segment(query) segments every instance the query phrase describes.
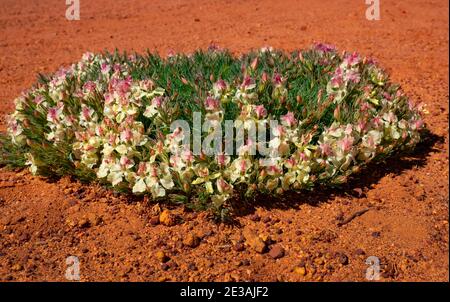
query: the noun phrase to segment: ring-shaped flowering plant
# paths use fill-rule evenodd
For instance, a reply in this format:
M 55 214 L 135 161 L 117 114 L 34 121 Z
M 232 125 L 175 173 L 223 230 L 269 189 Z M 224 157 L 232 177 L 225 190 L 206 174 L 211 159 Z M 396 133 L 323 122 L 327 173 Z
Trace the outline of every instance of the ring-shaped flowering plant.
M 339 53 L 330 45 L 316 44 L 311 49 L 289 53 L 266 48 L 236 57 L 227 51 L 213 48 L 188 55 L 176 54 L 163 59 L 158 54 L 132 55 L 113 53 L 96 54 L 86 53 L 79 62 L 48 76 L 40 75 L 38 83 L 15 100 L 15 112 L 9 117 L 8 136 L 1 139 L 1 163 L 19 166 L 29 166 L 33 173 L 48 176 L 71 175 L 85 181 L 98 181 L 117 190 L 150 195 L 154 198 L 165 198 L 192 205 L 202 205 L 224 214 L 229 208 L 230 201 L 237 196 L 253 196 L 257 193 L 278 194 L 312 188 L 316 185 L 333 185 L 346 182 L 348 177 L 372 161 L 378 161 L 399 151 L 413 148 L 420 140 L 420 131 L 423 127 L 423 105 L 415 105 L 373 60 L 354 53 Z M 214 142 L 220 145 L 226 141 L 231 148 L 220 148 L 211 153 L 195 145 L 200 139 L 200 147 L 214 132 Z M 256 127 L 265 131 L 261 141 L 253 139 L 249 134 Z M 270 161 L 260 151 L 271 149 Z M 181 121 L 191 129 L 172 126 Z M 273 120 L 279 122 L 273 127 L 268 127 Z

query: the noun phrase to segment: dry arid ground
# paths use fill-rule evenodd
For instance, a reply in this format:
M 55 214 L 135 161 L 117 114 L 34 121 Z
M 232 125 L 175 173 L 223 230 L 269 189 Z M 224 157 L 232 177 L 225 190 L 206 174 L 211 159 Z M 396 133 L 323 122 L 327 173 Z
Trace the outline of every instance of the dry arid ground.
M 268 45 L 287 50 L 309 47 L 315 41 L 328 42 L 343 50 L 354 50 L 377 59 L 414 101 L 428 104 L 429 113 L 425 118 L 430 133 L 411 155 L 393 158 L 382 164 L 369 167 L 342 189 L 314 192 L 290 197 L 285 200 L 266 200 L 244 207 L 231 225 L 217 224 L 204 213 L 189 212 L 180 207 L 169 208 L 178 220 L 175 226 L 154 225 L 157 207 L 146 200 L 115 195 L 99 187 L 82 185 L 67 178 L 52 181 L 33 176 L 27 171 L 0 170 L 0 281 L 65 281 L 66 257 L 73 255 L 79 257 L 81 264 L 81 281 L 249 281 L 365 281 L 367 257 L 376 255 L 381 261 L 381 281 L 449 281 L 448 226 L 449 179 L 448 158 L 448 63 L 449 47 L 448 0 L 381 1 L 381 21 L 368 21 L 365 17 L 366 4 L 363 0 L 322 1 L 226 0 L 81 1 L 81 21 L 68 21 L 65 17 L 66 5 L 64 0 L 0 0 L 0 98 L 1 130 L 5 131 L 5 115 L 13 111 L 12 100 L 33 83 L 38 72 L 53 72 L 60 66 L 77 61 L 85 51 L 122 50 L 143 52 L 147 48 L 165 55 L 170 51 L 188 52 L 214 44 L 238 53 Z M 244 229 L 270 235 L 274 245 L 284 247 L 285 256 L 274 260 L 269 253 L 259 254 L 242 244 Z M 367 208 L 367 212 L 342 226 L 337 225 L 338 219 Z M 182 241 L 192 234 L 202 238 L 198 247 L 187 247 Z M 170 261 L 161 264 L 159 251 L 164 252 Z

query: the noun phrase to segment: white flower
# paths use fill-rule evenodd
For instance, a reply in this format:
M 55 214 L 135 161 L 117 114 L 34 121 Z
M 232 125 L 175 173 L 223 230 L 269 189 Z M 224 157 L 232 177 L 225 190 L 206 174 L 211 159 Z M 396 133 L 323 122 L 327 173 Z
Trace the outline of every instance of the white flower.
M 140 178 L 134 185 L 132 189 L 132 192 L 135 193 L 142 193 L 146 191 L 147 187 L 147 186 L 143 178 Z
M 97 177 L 99 178 L 103 178 L 107 176 L 109 172 L 109 164 L 105 161 L 103 161 L 99 168 L 97 172 Z
M 123 155 L 128 153 L 128 149 L 126 145 L 122 144 L 118 145 L 115 149 L 119 154 Z

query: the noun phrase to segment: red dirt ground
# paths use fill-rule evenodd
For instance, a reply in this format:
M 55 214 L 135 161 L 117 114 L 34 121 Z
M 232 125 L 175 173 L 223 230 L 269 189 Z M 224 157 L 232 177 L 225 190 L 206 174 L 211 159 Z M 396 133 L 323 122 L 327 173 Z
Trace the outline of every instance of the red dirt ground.
M 234 225 L 216 224 L 203 213 L 188 212 L 179 207 L 169 209 L 179 219 L 176 226 L 152 225 L 151 219 L 158 212 L 153 204 L 112 194 L 94 186 L 83 186 L 66 178 L 55 182 L 31 176 L 28 171 L 11 172 L 4 169 L 0 170 L 0 280 L 35 281 L 43 280 L 64 281 L 66 256 L 75 255 L 81 260 L 81 281 L 125 280 L 138 281 L 227 281 L 231 280 L 280 281 L 322 280 L 327 281 L 365 281 L 366 257 L 375 256 L 382 260 L 382 281 L 449 281 L 448 224 L 449 180 L 448 157 L 448 76 L 449 34 L 448 0 L 398 1 L 381 1 L 381 20 L 369 22 L 365 18 L 364 0 L 322 1 L 271 1 L 179 0 L 81 1 L 81 21 L 65 20 L 65 0 L 1 0 L 0 5 L 0 97 L 1 131 L 5 129 L 4 115 L 13 111 L 12 100 L 33 83 L 37 72 L 50 72 L 80 59 L 83 52 L 119 49 L 141 51 L 147 48 L 165 54 L 170 50 L 188 52 L 214 43 L 238 53 L 268 45 L 288 50 L 308 47 L 315 41 L 333 43 L 340 49 L 353 50 L 375 57 L 415 101 L 428 103 L 427 127 L 432 132 L 411 156 L 396 158 L 369 168 L 342 190 L 311 193 L 292 197 L 289 204 L 278 201 L 261 202 L 241 212 Z M 261 235 L 268 234 L 275 243 L 285 249 L 285 256 L 275 260 L 268 253 L 258 254 L 241 242 L 244 230 L 253 230 Z M 199 247 L 185 247 L 182 241 L 189 233 L 202 237 Z M 336 221 L 367 207 L 368 212 L 339 227 Z M 161 250 L 171 259 L 163 265 L 155 254 Z

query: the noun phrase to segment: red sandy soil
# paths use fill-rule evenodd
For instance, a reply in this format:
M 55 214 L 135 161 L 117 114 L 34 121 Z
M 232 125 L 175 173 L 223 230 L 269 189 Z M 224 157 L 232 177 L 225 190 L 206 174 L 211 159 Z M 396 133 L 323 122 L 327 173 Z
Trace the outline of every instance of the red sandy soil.
M 314 41 L 333 43 L 340 49 L 355 50 L 374 57 L 390 72 L 394 81 L 399 82 L 414 101 L 427 103 L 430 114 L 425 119 L 430 133 L 412 155 L 394 158 L 383 164 L 370 167 L 343 189 L 316 192 L 289 197 L 287 201 L 261 201 L 238 214 L 233 225 L 216 224 L 204 213 L 191 213 L 180 207 L 169 208 L 178 219 L 175 226 L 151 225 L 159 211 L 154 204 L 145 200 L 115 195 L 95 186 L 83 186 L 66 178 L 54 182 L 30 175 L 28 171 L 0 171 L 0 279 L 17 281 L 64 280 L 66 256 L 75 255 L 81 260 L 81 281 L 125 280 L 138 281 L 230 281 L 294 281 L 313 280 L 336 281 L 365 281 L 366 257 L 375 256 L 381 260 L 382 281 L 449 281 L 448 240 L 448 106 L 449 4 L 447 0 L 397 1 L 381 1 L 381 21 L 366 21 L 364 1 L 294 1 L 165 0 L 95 1 L 81 0 L 81 21 L 65 20 L 65 0 L 1 0 L 0 5 L 0 97 L 1 131 L 5 129 L 4 115 L 13 111 L 12 100 L 35 81 L 36 72 L 53 72 L 59 67 L 79 60 L 83 52 L 119 49 L 142 52 L 147 49 L 165 54 L 169 51 L 188 52 L 214 43 L 238 53 L 268 45 L 287 50 L 309 47 Z M 273 259 L 269 253 L 257 254 L 242 236 L 251 229 L 263 237 L 268 234 L 272 241 L 268 247 L 281 246 L 285 251 L 283 258 Z M 189 235 L 196 235 L 202 238 L 198 247 L 185 246 L 181 241 Z M 367 212 L 341 226 L 336 223 L 367 207 Z M 170 260 L 163 265 L 156 254 L 162 250 Z

